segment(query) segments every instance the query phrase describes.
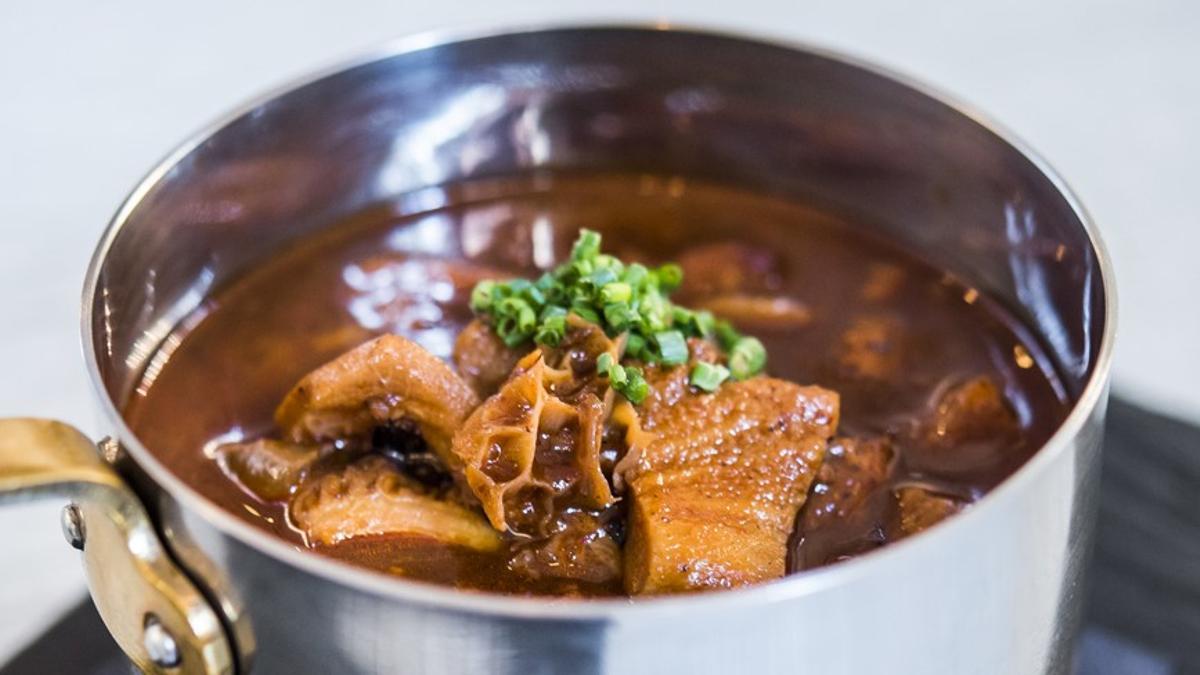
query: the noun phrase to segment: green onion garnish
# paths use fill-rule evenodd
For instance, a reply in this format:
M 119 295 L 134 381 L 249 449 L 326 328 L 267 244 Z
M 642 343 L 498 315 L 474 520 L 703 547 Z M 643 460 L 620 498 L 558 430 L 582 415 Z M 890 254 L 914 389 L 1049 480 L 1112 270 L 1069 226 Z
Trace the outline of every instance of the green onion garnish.
M 688 348 L 682 333 L 678 330 L 655 333 L 655 341 L 657 345 L 661 363 L 668 365 L 677 365 L 686 362 L 688 357 Z
M 600 234 L 592 230 L 582 229 L 576 242 L 574 243 L 570 257 L 574 261 L 587 260 L 594 259 L 599 253 L 601 238 Z
M 534 340 L 539 344 L 544 344 L 550 346 L 558 346 L 565 335 L 566 331 L 566 319 L 565 315 L 554 315 L 544 319 L 538 328 L 534 336 Z
M 666 366 L 685 364 L 689 357 L 688 338 L 714 339 L 728 355 L 728 367 L 706 363 L 697 364 L 690 373 L 692 385 L 710 392 L 731 376 L 740 380 L 761 372 L 767 357 L 760 341 L 740 335 L 728 322 L 716 320 L 709 311 L 696 311 L 673 304 L 667 296 L 683 282 L 683 269 L 673 262 L 650 269 L 639 263 L 626 264 L 611 255 L 600 253 L 601 235 L 582 229 L 567 261 L 533 281 L 525 279 L 480 281 L 473 289 L 469 301 L 472 311 L 485 318 L 496 334 L 511 348 L 530 342 L 552 347 L 559 346 L 567 335 L 569 313 L 601 327 L 610 338 L 625 337 L 624 359 Z M 636 404 L 642 402 L 649 391 L 641 368 L 620 364 L 614 355 L 605 353 L 597 359 L 597 374 L 609 380 L 611 387 Z
M 690 373 L 689 380 L 690 384 L 707 392 L 714 392 L 730 375 L 730 370 L 718 364 L 713 364 L 705 362 L 697 362 Z
M 682 282 L 683 276 L 683 270 L 678 264 L 672 263 L 668 263 L 658 268 L 656 272 L 659 284 L 663 291 L 668 293 L 679 287 Z
M 756 337 L 740 337 L 729 351 L 729 366 L 732 376 L 738 380 L 744 380 L 762 371 L 766 362 L 766 351 L 764 346 Z
M 624 369 L 629 381 L 622 386 L 616 386 L 615 389 L 633 403 L 638 404 L 642 403 L 648 394 L 648 385 L 644 377 L 641 369 L 633 366 L 629 366 Z
M 480 313 L 486 312 L 491 308 L 493 295 L 496 286 L 496 282 L 489 280 L 485 280 L 478 283 L 472 291 L 470 298 L 470 306 L 473 312 Z
M 606 284 L 600 288 L 599 298 L 601 302 L 605 304 L 618 303 L 628 303 L 632 297 L 632 287 L 627 283 L 614 281 Z

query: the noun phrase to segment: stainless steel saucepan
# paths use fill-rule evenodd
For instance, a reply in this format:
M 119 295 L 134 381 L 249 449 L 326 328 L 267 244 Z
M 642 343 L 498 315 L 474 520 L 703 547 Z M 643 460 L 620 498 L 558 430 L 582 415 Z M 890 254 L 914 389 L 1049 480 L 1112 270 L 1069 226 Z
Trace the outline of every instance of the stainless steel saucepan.
M 63 525 L 70 542 L 82 550 L 92 595 L 112 635 L 137 666 L 155 672 L 356 673 L 360 672 L 489 673 L 1015 673 L 1063 672 L 1068 666 L 1094 521 L 1101 434 L 1114 332 L 1114 288 L 1109 262 L 1088 216 L 1057 175 L 1020 143 L 970 110 L 899 76 L 824 50 L 707 32 L 625 27 L 569 27 L 409 39 L 254 102 L 185 143 L 152 171 L 124 202 L 96 250 L 84 290 L 82 320 L 86 362 L 112 436 L 96 444 L 63 424 L 32 419 L 0 421 L 0 499 L 66 495 Z M 372 573 L 304 552 L 243 522 L 206 500 L 132 434 L 119 413 L 146 370 L 160 367 L 171 331 L 216 288 L 284 246 L 365 205 L 461 179 L 535 170 L 642 170 L 720 181 L 843 208 L 884 236 L 953 271 L 1009 306 L 1045 343 L 1075 404 L 1065 423 L 1033 459 L 969 511 L 923 534 L 844 563 L 745 590 L 643 601 L 555 601 L 464 593 Z

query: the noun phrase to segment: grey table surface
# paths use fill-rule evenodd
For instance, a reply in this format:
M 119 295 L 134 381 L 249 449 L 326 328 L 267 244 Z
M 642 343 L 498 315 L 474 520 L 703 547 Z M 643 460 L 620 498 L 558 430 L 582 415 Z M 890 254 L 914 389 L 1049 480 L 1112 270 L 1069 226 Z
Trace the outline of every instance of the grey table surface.
M 0 415 L 36 415 L 66 419 L 95 434 L 90 393 L 79 357 L 77 315 L 83 269 L 102 228 L 127 190 L 169 148 L 210 119 L 260 90 L 397 35 L 448 26 L 537 23 L 601 18 L 710 25 L 823 44 L 879 61 L 943 87 L 993 115 L 1041 150 L 1072 182 L 1101 224 L 1117 267 L 1123 315 L 1116 370 L 1116 391 L 1146 405 L 1199 421 L 1200 319 L 1192 294 L 1200 288 L 1200 266 L 1192 262 L 1200 241 L 1192 200 L 1200 151 L 1200 76 L 1200 3 L 1190 0 L 1045 0 L 806 3 L 793 0 L 672 0 L 593 3 L 533 0 L 516 3 L 460 2 L 274 0 L 165 3 L 142 0 L 3 0 L 0 4 L 0 318 Z M 0 509 L 0 663 L 78 602 L 84 589 L 77 559 L 61 542 L 54 503 Z

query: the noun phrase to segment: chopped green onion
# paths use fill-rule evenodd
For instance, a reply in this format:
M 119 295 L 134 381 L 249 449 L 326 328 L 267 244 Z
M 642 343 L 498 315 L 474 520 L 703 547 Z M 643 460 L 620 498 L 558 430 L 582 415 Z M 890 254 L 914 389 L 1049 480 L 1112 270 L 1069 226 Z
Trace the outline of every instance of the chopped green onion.
M 574 244 L 570 256 L 572 260 L 583 260 L 596 257 L 599 252 L 601 240 L 601 236 L 596 232 L 588 229 L 581 229 L 578 238 Z
M 714 392 L 730 375 L 730 370 L 721 365 L 704 362 L 698 362 L 693 368 L 689 377 L 690 384 L 707 392 Z
M 542 321 L 534 335 L 535 342 L 551 346 L 557 346 L 562 340 L 566 332 L 566 319 L 565 315 L 558 315 L 549 317 Z
M 681 330 L 688 337 L 708 337 L 713 331 L 715 319 L 711 313 L 706 310 L 694 311 L 674 305 L 672 320 L 673 326 Z
M 502 300 L 496 307 L 497 315 L 515 317 L 517 329 L 522 332 L 532 332 L 537 325 L 537 316 L 528 302 L 518 297 L 509 297 Z
M 470 298 L 470 307 L 473 312 L 480 313 L 486 312 L 491 308 L 493 300 L 493 294 L 496 288 L 496 282 L 489 280 L 482 280 L 473 289 Z
M 581 230 L 568 260 L 535 279 L 483 280 L 473 288 L 468 302 L 473 312 L 485 319 L 497 336 L 513 349 L 530 342 L 556 348 L 567 338 L 570 314 L 600 327 L 612 340 L 624 340 L 625 349 L 622 355 L 606 353 L 596 360 L 597 374 L 631 402 L 640 403 L 649 393 L 642 369 L 621 364 L 622 358 L 668 367 L 686 363 L 689 357 L 688 338 L 713 338 L 727 355 L 728 365 L 696 364 L 689 373 L 689 381 L 698 388 L 710 392 L 731 377 L 743 379 L 762 371 L 766 360 L 765 349 L 757 339 L 742 336 L 729 322 L 716 320 L 710 312 L 675 306 L 667 296 L 683 282 L 683 268 L 671 262 L 651 269 L 640 263 L 626 264 L 612 255 L 601 253 L 601 236 L 591 230 Z
M 600 317 L 595 310 L 582 301 L 572 303 L 570 310 L 581 318 L 596 325 L 601 323 Z
M 618 277 L 616 273 L 612 269 L 606 268 L 598 268 L 589 275 L 588 280 L 592 287 L 600 289 L 609 284 L 617 281 Z
M 620 391 L 629 383 L 629 375 L 626 368 L 618 365 L 611 368 L 607 371 L 611 386 Z
M 613 303 L 605 306 L 603 311 L 605 320 L 611 328 L 613 333 L 618 333 L 623 332 L 632 326 L 636 321 L 638 317 L 627 304 Z
M 622 278 L 627 283 L 634 287 L 640 287 L 649 274 L 649 270 L 643 265 L 639 263 L 633 263 L 627 267 Z
M 732 349 L 734 344 L 743 336 L 728 322 L 723 320 L 719 320 L 715 322 L 714 329 L 718 342 L 723 350 L 728 351 Z
M 741 337 L 729 351 L 729 366 L 734 379 L 743 380 L 762 371 L 766 362 L 766 351 L 764 346 L 756 337 Z
M 614 256 L 606 254 L 597 254 L 593 261 L 593 265 L 598 269 L 606 268 L 612 270 L 619 275 L 624 271 L 624 263 Z
M 505 318 L 497 325 L 496 332 L 507 347 L 516 347 L 530 339 L 531 333 L 523 332 L 515 329 L 515 319 Z
M 544 305 L 546 301 L 545 296 L 540 289 L 535 286 L 531 286 L 523 293 L 534 305 L 539 306 Z
M 513 295 L 518 295 L 533 287 L 533 283 L 526 279 L 517 278 L 512 280 L 507 283 L 507 288 L 511 291 Z
M 658 347 L 658 352 L 662 363 L 668 365 L 677 365 L 686 362 L 688 357 L 688 349 L 683 334 L 677 330 L 655 333 L 655 341 Z
M 627 339 L 625 354 L 635 359 L 645 360 L 647 347 L 646 340 L 640 334 L 630 332 Z
M 594 266 L 590 260 L 584 259 L 571 262 L 567 270 L 567 278 L 573 281 L 578 281 L 586 278 L 591 275 L 594 270 Z
M 663 291 L 668 293 L 679 287 L 683 279 L 683 270 L 678 264 L 672 263 L 661 265 L 656 271 L 659 284 Z
M 629 284 L 622 282 L 610 282 L 600 288 L 599 299 L 603 304 L 618 303 L 628 303 L 632 297 L 632 289 Z
M 649 294 L 642 297 L 638 311 L 641 317 L 641 322 L 645 332 L 655 332 L 663 330 L 667 325 L 668 305 L 661 295 Z
M 604 352 L 597 357 L 596 365 L 597 371 L 603 373 L 607 374 L 614 364 L 614 358 L 610 353 Z
M 615 388 L 635 405 L 643 402 L 648 393 L 648 385 L 640 368 L 629 366 L 624 369 L 628 382 L 622 386 Z

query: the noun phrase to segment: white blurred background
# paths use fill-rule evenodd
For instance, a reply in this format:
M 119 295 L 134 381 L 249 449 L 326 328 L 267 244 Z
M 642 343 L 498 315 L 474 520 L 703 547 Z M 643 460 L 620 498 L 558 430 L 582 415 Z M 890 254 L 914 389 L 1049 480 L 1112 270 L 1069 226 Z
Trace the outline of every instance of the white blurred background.
M 890 65 L 957 94 L 991 114 L 1041 151 L 1072 183 L 1099 222 L 1118 269 L 1122 327 L 1114 387 L 1120 395 L 1200 422 L 1200 301 L 1200 234 L 1193 197 L 1200 191 L 1200 6 L 1195 0 L 1052 0 L 807 2 L 762 0 L 569 3 L 558 1 L 349 2 L 211 0 L 201 3 L 100 0 L 1 0 L 0 22 L 0 415 L 56 416 L 97 434 L 77 336 L 83 269 L 104 225 L 128 190 L 169 149 L 208 120 L 262 90 L 391 37 L 438 27 L 534 23 L 572 19 L 628 19 L 725 27 L 824 44 Z M 66 546 L 59 531 L 57 503 L 0 508 L 0 664 L 84 593 L 76 552 Z

